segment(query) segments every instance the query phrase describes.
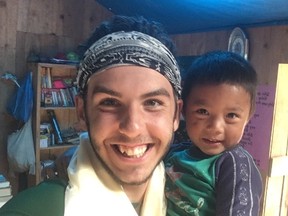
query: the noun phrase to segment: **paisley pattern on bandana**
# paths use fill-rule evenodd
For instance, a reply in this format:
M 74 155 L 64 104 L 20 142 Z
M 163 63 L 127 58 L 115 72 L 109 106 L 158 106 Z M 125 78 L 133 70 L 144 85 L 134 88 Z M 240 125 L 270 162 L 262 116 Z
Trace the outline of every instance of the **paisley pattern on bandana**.
M 181 80 L 179 68 L 177 62 L 172 54 L 165 45 L 158 40 L 148 35 L 137 31 L 127 32 L 120 31 L 104 36 L 93 44 L 86 52 L 84 56 L 84 59 L 81 63 L 78 71 L 77 80 L 78 89 L 81 94 L 85 94 L 87 89 L 87 84 L 91 75 L 108 68 L 123 65 L 135 65 L 150 68 L 159 72 L 169 81 L 177 94 L 179 98 L 181 94 Z

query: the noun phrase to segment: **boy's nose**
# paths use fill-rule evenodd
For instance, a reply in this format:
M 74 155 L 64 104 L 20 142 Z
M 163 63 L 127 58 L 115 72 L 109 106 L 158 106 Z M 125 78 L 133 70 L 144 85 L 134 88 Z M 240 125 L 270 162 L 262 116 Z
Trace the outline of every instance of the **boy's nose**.
M 209 118 L 208 127 L 209 130 L 220 133 L 221 132 L 223 131 L 224 125 L 223 126 L 224 120 L 222 118 L 215 116 L 216 117 L 211 117 Z

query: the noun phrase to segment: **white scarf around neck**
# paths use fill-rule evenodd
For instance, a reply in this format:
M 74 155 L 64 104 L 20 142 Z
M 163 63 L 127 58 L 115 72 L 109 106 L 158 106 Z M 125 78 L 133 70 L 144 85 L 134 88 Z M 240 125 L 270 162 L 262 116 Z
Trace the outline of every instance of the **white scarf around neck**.
M 77 216 L 81 215 L 90 216 L 94 215 L 101 216 L 136 216 L 138 215 L 130 201 L 122 188 L 122 186 L 113 179 L 102 165 L 98 158 L 96 157 L 89 141 L 88 133 L 85 133 L 80 136 L 80 145 L 72 158 L 68 168 L 69 183 L 66 189 L 65 196 L 65 216 Z M 141 210 L 141 216 L 162 216 L 166 215 L 166 205 L 164 193 L 165 175 L 163 162 L 161 162 L 155 169 L 147 187 Z

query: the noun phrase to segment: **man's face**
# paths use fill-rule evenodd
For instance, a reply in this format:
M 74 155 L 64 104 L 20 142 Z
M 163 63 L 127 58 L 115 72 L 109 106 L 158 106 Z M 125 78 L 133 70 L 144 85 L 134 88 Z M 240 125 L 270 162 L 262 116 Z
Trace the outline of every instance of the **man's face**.
M 176 110 L 176 105 L 181 108 L 182 102 L 179 100 L 176 104 L 172 86 L 164 76 L 157 72 L 148 68 L 136 66 L 121 66 L 111 68 L 99 73 L 95 73 L 89 80 L 87 93 L 86 108 L 81 101 L 77 106 L 79 116 L 85 121 L 93 147 L 110 172 L 119 180 L 124 184 L 140 184 L 146 182 L 161 159 L 168 149 L 174 131 L 177 129 L 179 121 L 179 109 Z

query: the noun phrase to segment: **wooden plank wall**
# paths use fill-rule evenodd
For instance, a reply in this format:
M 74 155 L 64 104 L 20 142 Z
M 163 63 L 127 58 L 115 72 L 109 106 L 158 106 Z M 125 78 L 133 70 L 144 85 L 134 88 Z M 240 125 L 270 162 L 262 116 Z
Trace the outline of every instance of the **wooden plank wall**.
M 93 0 L 23 0 L 0 0 L 0 76 L 6 72 L 10 72 L 16 75 L 19 79 L 23 78 L 26 71 L 26 61 L 29 54 L 32 51 L 45 56 L 53 56 L 58 52 L 64 52 L 75 51 L 78 44 L 85 40 L 90 34 L 93 29 L 103 20 L 113 15 Z M 14 85 L 1 80 L 0 85 L 0 172 L 7 173 L 8 167 L 6 153 L 7 134 L 11 133 L 15 128 L 15 123 L 6 113 L 6 105 L 8 100 L 16 89 Z M 14 185 L 14 191 L 17 191 L 17 185 Z M 12 183 L 15 179 L 11 179 Z
M 248 36 L 250 45 L 249 59 L 259 74 L 259 79 L 261 84 L 267 84 L 274 85 L 276 84 L 278 65 L 280 63 L 288 63 L 288 24 L 283 26 L 277 26 L 259 27 L 244 29 Z M 194 55 L 196 56 L 212 50 L 227 50 L 229 37 L 232 30 L 218 31 L 214 31 L 199 33 L 177 35 L 173 35 L 173 38 L 176 44 L 179 55 Z

